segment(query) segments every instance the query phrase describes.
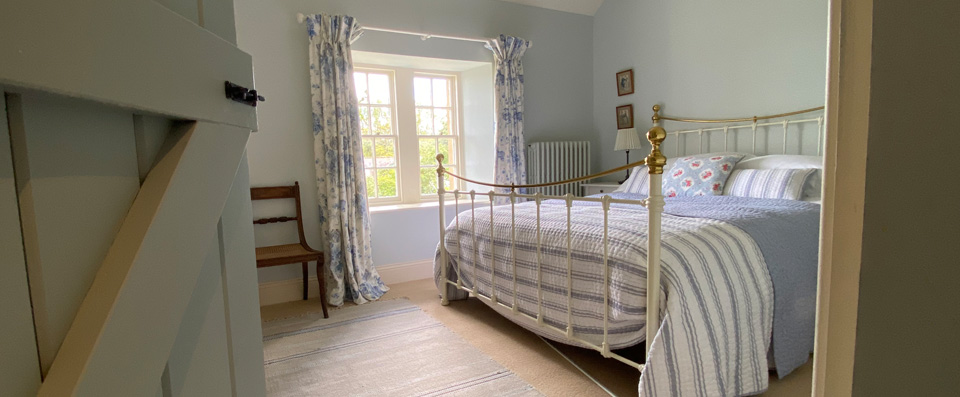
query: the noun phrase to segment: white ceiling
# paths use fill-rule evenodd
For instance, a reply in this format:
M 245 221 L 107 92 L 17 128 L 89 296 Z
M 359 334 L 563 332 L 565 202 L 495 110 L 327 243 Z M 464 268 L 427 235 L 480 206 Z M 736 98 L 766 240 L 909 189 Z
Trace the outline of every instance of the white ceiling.
M 599 7 L 603 2 L 603 0 L 501 0 L 503 1 L 556 10 L 586 15 L 590 16 L 594 16 Z

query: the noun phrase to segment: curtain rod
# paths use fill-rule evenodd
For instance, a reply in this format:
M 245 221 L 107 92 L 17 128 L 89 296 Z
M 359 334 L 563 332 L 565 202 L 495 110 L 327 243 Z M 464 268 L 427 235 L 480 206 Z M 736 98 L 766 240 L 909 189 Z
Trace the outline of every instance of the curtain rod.
M 487 44 L 489 39 L 481 39 L 475 38 L 454 36 L 431 34 L 409 31 L 385 28 L 374 27 L 362 25 L 361 26 L 363 30 L 376 31 L 408 35 L 419 36 L 422 40 L 426 40 L 432 38 L 467 41 Z M 299 12 L 296 16 L 298 23 L 303 23 L 307 17 L 303 14 Z

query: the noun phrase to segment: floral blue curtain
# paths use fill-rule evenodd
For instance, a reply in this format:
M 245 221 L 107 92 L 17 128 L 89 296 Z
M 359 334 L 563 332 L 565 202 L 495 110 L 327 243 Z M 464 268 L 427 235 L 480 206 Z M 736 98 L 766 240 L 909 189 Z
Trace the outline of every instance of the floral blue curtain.
M 360 304 L 377 299 L 388 290 L 375 269 L 372 261 L 370 221 L 367 204 L 357 99 L 354 85 L 352 59 L 350 44 L 362 34 L 362 30 L 353 17 L 316 14 L 306 18 L 309 36 L 309 64 L 313 118 L 313 128 L 319 211 L 323 238 L 326 245 L 324 270 L 329 304 L 340 306 L 346 300 Z
M 526 184 L 525 146 L 523 134 L 523 69 L 521 59 L 526 50 L 531 46 L 531 42 L 515 37 L 501 35 L 496 39 L 492 40 L 485 46 L 494 53 L 496 72 L 495 80 L 496 114 L 496 139 L 495 184 Z M 505 197 L 495 197 L 495 204 L 504 204 L 510 201 Z

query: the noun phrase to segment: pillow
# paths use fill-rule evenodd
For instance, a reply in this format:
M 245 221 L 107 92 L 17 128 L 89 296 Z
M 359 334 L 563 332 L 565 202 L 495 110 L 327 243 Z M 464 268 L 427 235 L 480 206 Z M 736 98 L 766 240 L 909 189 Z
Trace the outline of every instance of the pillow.
M 823 159 L 818 156 L 796 155 L 767 155 L 751 158 L 746 158 L 736 165 L 735 170 L 746 169 L 818 169 L 807 181 L 803 189 L 801 200 L 815 202 L 820 200 L 821 192 L 822 167 Z M 729 186 L 733 178 L 731 175 L 731 180 L 726 184 Z M 725 191 L 724 194 L 730 194 Z
M 754 157 L 744 159 L 736 165 L 735 169 L 797 169 L 822 168 L 822 158 L 818 156 L 796 155 L 766 155 L 762 156 Z
M 649 192 L 649 174 L 646 166 L 638 166 L 631 169 L 629 178 L 614 191 L 616 192 L 635 193 L 647 195 Z
M 678 159 L 668 172 L 664 174 L 663 191 L 665 197 L 716 195 L 720 195 L 723 191 L 723 186 L 734 167 L 745 155 L 739 154 L 730 155 L 702 155 L 690 156 Z
M 649 174 L 647 166 L 638 166 L 631 169 L 630 177 L 615 191 L 619 192 L 633 193 L 647 195 L 649 194 Z M 710 156 L 712 157 L 722 155 L 740 155 L 745 159 L 755 157 L 749 154 L 733 152 L 718 152 L 698 155 L 701 156 Z M 667 161 L 664 168 L 665 173 L 669 171 L 677 161 L 677 157 L 668 157 Z M 664 178 L 664 182 L 662 186 L 666 186 L 666 178 Z
M 799 200 L 802 196 L 804 187 L 811 176 L 819 171 L 816 169 L 810 168 L 806 169 L 740 169 L 734 170 L 729 179 L 725 190 L 727 195 L 743 197 L 780 199 Z
M 744 160 L 755 158 L 756 156 L 751 154 L 739 152 L 731 152 L 716 152 L 702 153 L 694 155 L 672 156 L 666 152 L 664 153 L 667 157 L 667 161 L 664 168 L 665 175 L 668 170 L 672 169 L 676 162 L 678 158 L 684 159 L 690 156 L 708 157 L 723 156 L 728 155 L 735 156 L 737 155 L 742 156 L 741 161 L 746 161 Z

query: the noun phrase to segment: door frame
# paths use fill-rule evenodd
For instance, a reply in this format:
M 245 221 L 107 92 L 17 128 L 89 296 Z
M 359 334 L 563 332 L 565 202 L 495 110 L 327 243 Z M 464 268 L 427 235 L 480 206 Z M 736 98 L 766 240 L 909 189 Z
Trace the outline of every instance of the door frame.
M 829 0 L 828 65 L 826 99 L 826 137 L 824 161 L 817 312 L 812 387 L 812 396 L 831 396 L 850 395 L 852 391 L 862 244 L 871 69 L 873 1 Z

